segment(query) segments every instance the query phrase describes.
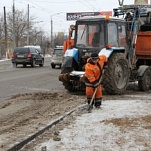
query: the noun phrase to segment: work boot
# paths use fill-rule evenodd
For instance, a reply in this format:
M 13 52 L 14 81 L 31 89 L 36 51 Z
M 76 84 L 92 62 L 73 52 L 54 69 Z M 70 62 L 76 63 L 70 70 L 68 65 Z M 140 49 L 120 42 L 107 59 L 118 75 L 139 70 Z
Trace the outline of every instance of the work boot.
M 87 102 L 89 106 L 91 102 L 91 98 L 87 98 Z M 94 99 L 91 105 L 92 105 L 93 108 L 94 103 Z
M 100 107 L 102 103 L 102 98 L 96 98 L 95 100 L 95 104 L 94 104 L 96 108 L 100 108 Z

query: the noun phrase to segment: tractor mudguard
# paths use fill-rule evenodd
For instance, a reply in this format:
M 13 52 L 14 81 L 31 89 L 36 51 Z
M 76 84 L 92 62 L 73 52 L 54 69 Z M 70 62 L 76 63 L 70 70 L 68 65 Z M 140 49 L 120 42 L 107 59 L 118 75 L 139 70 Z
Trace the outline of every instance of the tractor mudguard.
M 64 55 L 64 57 L 72 57 L 76 60 L 74 61 L 78 61 L 78 56 L 79 58 L 78 53 L 78 49 L 74 48 L 72 49 L 67 49 L 67 50 Z
M 144 73 L 146 70 L 146 69 L 150 68 L 151 71 L 151 68 L 149 66 L 145 65 L 141 65 L 140 67 L 139 65 L 138 73 L 138 77 L 142 77 Z
M 108 59 L 114 52 L 123 52 L 124 53 L 125 52 L 125 48 L 123 47 L 113 47 L 109 49 L 105 48 L 104 48 L 99 52 L 99 56 L 101 55 L 105 55 Z
M 73 68 L 73 64 L 78 61 L 78 49 L 74 48 L 72 49 L 67 49 L 67 50 L 64 55 L 63 60 L 62 67 L 65 68 L 69 68 L 67 67 Z

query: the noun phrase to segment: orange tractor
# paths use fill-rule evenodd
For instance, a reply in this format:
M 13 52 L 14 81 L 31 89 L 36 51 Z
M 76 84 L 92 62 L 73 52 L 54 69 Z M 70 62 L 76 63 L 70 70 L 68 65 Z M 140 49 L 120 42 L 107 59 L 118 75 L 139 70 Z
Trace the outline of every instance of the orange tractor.
M 80 91 L 85 90 L 85 86 L 84 82 L 80 80 L 84 73 L 84 68 L 86 61 L 90 56 L 92 52 L 96 52 L 100 55 L 102 54 L 107 56 L 108 60 L 107 67 L 103 75 L 103 86 L 105 90 L 108 94 L 122 94 L 126 91 L 127 85 L 130 82 L 138 81 L 138 88 L 143 91 L 148 91 L 151 87 L 151 5 L 121 5 L 119 8 L 113 9 L 114 13 L 114 17 L 104 16 L 94 16 L 84 17 L 76 21 L 75 30 L 74 42 L 74 46 L 66 50 L 63 61 L 61 72 L 59 76 L 59 80 L 63 83 L 64 87 L 69 91 Z

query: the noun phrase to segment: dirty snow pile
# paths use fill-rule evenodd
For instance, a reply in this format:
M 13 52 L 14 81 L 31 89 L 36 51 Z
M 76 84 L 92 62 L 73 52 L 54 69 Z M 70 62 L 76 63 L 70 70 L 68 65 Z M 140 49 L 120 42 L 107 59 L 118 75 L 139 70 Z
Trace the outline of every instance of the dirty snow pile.
M 35 147 L 35 151 L 41 151 L 41 149 L 44 145 L 48 151 L 151 151 L 151 101 L 149 96 L 144 96 L 143 100 L 141 95 L 139 100 L 135 95 L 132 100 L 107 100 L 103 102 L 101 109 L 93 109 L 91 113 L 86 113 L 81 116 L 77 117 L 75 123 L 70 125 L 60 132 L 61 141 L 55 141 L 51 139 Z

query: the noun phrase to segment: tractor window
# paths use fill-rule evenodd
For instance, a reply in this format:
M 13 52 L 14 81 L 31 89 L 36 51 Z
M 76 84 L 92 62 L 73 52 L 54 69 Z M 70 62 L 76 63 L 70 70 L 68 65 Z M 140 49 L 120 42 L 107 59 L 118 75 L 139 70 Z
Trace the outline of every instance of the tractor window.
M 119 45 L 125 47 L 126 45 L 126 35 L 125 26 L 123 25 L 118 25 L 118 29 L 119 41 Z
M 115 47 L 118 46 L 118 42 L 117 29 L 117 24 L 113 23 L 108 23 L 108 44 L 109 44 Z
M 86 25 L 78 25 L 77 38 L 77 46 L 95 47 L 99 47 L 103 45 L 104 47 L 104 34 L 103 25 L 102 23 L 100 27 L 100 24 L 88 24 Z
M 87 40 L 86 42 L 87 38 L 86 39 L 87 35 L 87 25 L 78 25 L 77 38 L 77 44 L 82 46 L 86 46 L 87 44 Z
M 89 46 L 98 47 L 99 45 L 100 35 L 99 30 L 99 26 L 97 25 L 90 25 L 89 28 L 88 44 Z

